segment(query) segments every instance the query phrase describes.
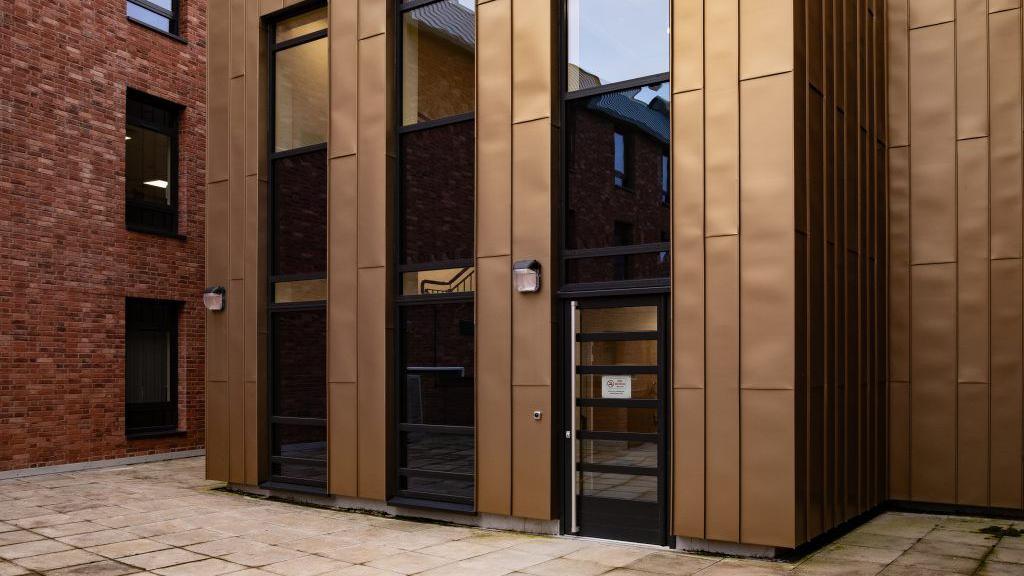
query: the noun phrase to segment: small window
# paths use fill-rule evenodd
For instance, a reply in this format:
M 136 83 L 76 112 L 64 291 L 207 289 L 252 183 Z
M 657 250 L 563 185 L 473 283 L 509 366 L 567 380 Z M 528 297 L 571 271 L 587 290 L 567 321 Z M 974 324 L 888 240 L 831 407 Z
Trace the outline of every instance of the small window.
M 178 314 L 180 306 L 179 302 L 141 299 L 128 299 L 126 303 L 126 341 L 125 394 L 126 432 L 128 436 L 155 434 L 175 431 L 178 425 L 177 400 L 177 366 Z
M 630 182 L 629 178 L 631 173 L 630 166 L 630 154 L 628 138 L 620 131 L 614 132 L 614 183 L 616 187 L 623 188 L 630 188 Z
M 663 153 L 661 161 L 661 203 L 666 206 L 670 204 L 670 188 L 671 184 L 670 175 L 670 161 L 668 153 Z
M 178 0 L 126 0 L 127 17 L 136 22 L 159 31 L 174 35 L 178 35 Z
M 442 0 L 403 13 L 402 69 L 403 127 L 466 114 L 473 112 L 475 95 L 475 2 L 471 0 Z
M 177 131 L 179 107 L 139 93 L 129 92 L 127 99 L 125 149 L 126 224 L 129 229 L 138 231 L 172 235 L 177 233 L 177 154 L 178 142 Z

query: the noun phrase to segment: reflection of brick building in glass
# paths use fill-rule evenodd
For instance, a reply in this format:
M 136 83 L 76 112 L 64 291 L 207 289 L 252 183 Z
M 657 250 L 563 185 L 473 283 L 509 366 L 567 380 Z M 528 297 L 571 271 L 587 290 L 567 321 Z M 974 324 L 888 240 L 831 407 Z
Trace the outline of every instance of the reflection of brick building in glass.
M 670 242 L 670 221 L 668 160 L 669 156 L 669 104 L 665 96 L 667 85 L 657 85 L 571 101 L 567 107 L 568 156 L 567 167 L 566 248 L 572 250 Z M 569 263 L 567 282 L 580 282 L 660 278 L 670 276 L 667 253 L 656 253 L 596 258 Z

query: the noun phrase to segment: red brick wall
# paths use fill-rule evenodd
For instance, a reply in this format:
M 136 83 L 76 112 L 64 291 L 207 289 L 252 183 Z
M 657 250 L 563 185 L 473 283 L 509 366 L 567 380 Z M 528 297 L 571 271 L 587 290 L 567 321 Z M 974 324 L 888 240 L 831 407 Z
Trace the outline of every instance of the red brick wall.
M 205 82 L 206 0 L 183 0 L 181 33 L 187 45 L 126 20 L 124 0 L 0 0 L 0 470 L 95 460 L 198 448 L 203 446 L 204 376 L 204 315 L 200 300 L 204 280 Z M 124 173 L 125 93 L 128 86 L 188 107 L 181 117 L 179 184 L 179 239 L 129 232 L 125 230 Z M 184 436 L 127 441 L 124 432 L 124 363 L 125 299 L 130 296 L 184 301 L 179 323 L 179 420 Z

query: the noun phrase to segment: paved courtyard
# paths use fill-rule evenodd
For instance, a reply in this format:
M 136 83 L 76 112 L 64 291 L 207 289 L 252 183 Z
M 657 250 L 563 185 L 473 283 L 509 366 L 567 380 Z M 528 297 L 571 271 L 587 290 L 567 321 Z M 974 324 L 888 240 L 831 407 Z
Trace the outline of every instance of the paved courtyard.
M 945 574 L 1024 575 L 1024 538 L 983 532 L 1014 527 L 1011 521 L 886 513 L 810 557 L 793 563 L 744 560 L 674 553 L 646 547 L 611 544 L 577 539 L 533 536 L 319 509 L 241 496 L 215 490 L 221 484 L 203 480 L 203 459 L 173 461 L 0 481 L 0 576 L 31 574 L 111 576 L 142 574 L 215 576 L 230 573 L 240 576 L 390 576 L 401 574 L 495 576 L 513 573 L 540 576 L 767 575 L 792 574 L 909 575 L 936 576 Z

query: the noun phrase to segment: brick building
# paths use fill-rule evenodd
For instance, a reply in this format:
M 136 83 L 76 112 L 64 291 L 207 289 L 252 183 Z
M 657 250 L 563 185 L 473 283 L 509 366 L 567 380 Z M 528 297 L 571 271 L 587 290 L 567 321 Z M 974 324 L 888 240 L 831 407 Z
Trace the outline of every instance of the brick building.
M 204 442 L 204 315 L 200 298 L 204 283 L 206 3 L 196 0 L 100 0 L 86 1 L 0 0 L 0 440 L 0 471 L 199 450 Z

